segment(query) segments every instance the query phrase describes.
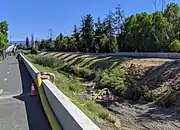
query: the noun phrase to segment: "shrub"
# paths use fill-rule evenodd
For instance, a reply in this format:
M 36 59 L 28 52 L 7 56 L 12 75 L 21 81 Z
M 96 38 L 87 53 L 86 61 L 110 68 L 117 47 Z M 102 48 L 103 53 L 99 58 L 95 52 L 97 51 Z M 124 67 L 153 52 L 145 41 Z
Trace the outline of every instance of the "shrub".
M 170 51 L 175 52 L 179 52 L 180 50 L 180 41 L 178 40 L 174 40 L 169 46 Z
M 58 59 L 48 56 L 38 56 L 32 55 L 34 56 L 29 56 L 32 60 L 33 58 L 34 63 L 42 65 L 46 67 L 54 68 L 58 68 L 57 69 L 58 72 L 65 71 L 69 73 L 71 73 L 83 78 L 85 78 L 91 80 L 95 77 L 95 73 L 94 73 L 89 69 L 85 67 L 82 68 L 77 65 L 74 66 L 67 63 L 65 63 L 61 61 Z
M 56 59 L 52 57 L 46 56 L 34 56 L 36 57 L 32 57 L 34 58 L 34 62 L 37 64 L 43 65 L 43 66 L 52 68 L 56 68 L 63 64 L 61 61 Z
M 158 98 L 155 103 L 158 105 L 162 106 L 163 107 L 170 107 L 174 105 L 176 101 L 176 97 L 177 99 L 176 95 L 176 91 L 170 90 L 168 90 L 165 94 Z
M 101 78 L 102 78 L 100 82 L 100 86 L 106 87 L 109 88 L 113 88 L 117 87 L 122 88 L 126 87 L 124 85 L 125 78 L 124 71 L 121 67 L 120 70 L 118 67 L 117 69 L 111 70 L 110 71 L 106 70 L 101 74 Z
M 35 48 L 31 48 L 31 54 L 37 54 L 38 52 Z
M 144 93 L 143 98 L 143 99 L 149 102 L 153 102 L 156 98 L 156 96 L 151 90 L 150 92 L 146 86 L 143 91 L 143 95 Z
M 85 67 L 82 68 L 76 65 L 76 66 L 73 67 L 74 73 L 75 74 L 79 76 L 80 77 L 87 78 L 85 79 L 91 80 L 95 78 L 95 73 L 94 73 L 89 69 Z
M 135 101 L 139 99 L 140 99 L 140 97 L 144 95 L 144 92 L 142 88 L 137 83 L 138 79 L 140 78 L 139 73 L 139 68 L 137 67 L 133 64 L 131 64 L 131 66 L 127 68 L 127 70 L 125 76 L 125 84 L 127 88 L 125 92 L 124 93 L 124 97 L 129 100 L 135 100 Z

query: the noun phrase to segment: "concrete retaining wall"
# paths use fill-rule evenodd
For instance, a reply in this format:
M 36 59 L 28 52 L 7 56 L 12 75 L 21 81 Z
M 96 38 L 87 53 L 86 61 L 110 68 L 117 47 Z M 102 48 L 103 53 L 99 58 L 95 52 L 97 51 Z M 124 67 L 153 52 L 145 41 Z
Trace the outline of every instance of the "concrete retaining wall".
M 130 57 L 145 58 L 161 58 L 176 59 L 180 59 L 180 53 L 134 53 L 120 52 L 122 53 L 113 54 L 111 55 L 115 55 L 125 57 Z
M 66 97 L 61 91 L 48 80 L 44 80 L 43 82 L 43 86 L 45 93 L 47 99 L 57 119 L 61 125 L 61 127 L 65 130 L 100 130 L 83 112 Z M 21 59 L 24 63 L 33 79 L 34 79 L 34 81 L 37 85 L 36 73 L 40 72 L 22 55 L 20 53 L 20 57 Z

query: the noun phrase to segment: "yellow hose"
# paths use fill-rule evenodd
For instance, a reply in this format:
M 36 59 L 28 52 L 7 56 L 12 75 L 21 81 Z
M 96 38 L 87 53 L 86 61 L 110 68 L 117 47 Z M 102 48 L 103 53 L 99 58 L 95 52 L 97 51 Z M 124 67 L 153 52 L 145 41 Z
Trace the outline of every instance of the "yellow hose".
M 99 95 L 101 95 L 103 91 L 107 90 L 107 88 L 105 88 L 101 90 L 94 98 L 95 101 L 97 99 Z
M 52 110 L 46 98 L 44 90 L 42 86 L 42 80 L 39 74 L 37 74 L 37 84 L 40 97 L 43 107 L 49 122 L 51 126 L 52 130 L 62 130 L 62 129 L 53 112 L 52 111 Z

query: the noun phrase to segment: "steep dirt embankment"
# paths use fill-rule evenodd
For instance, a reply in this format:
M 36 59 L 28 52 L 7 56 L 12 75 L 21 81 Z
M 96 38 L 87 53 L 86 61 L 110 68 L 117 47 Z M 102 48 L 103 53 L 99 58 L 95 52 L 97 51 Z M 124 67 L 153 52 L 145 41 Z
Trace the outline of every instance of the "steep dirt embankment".
M 86 55 L 76 54 L 59 53 L 55 52 L 49 53 L 44 52 L 39 55 L 52 56 L 64 61 L 72 65 L 76 65 L 77 64 L 82 67 L 87 66 L 93 70 L 98 70 L 98 68 L 104 70 L 108 68 L 112 69 L 118 66 L 130 66 L 132 63 L 140 67 L 143 74 L 139 80 L 138 79 L 137 85 L 142 87 L 146 87 L 153 93 L 156 99 L 153 103 L 139 104 L 135 103 L 133 104 L 128 101 L 118 102 L 109 106 L 108 109 L 119 118 L 121 122 L 124 129 L 136 130 L 140 130 L 140 129 L 144 130 L 148 129 L 153 130 L 176 130 L 180 129 L 180 121 L 179 123 L 180 115 L 180 61 L 176 60 L 152 58 L 140 58 L 142 59 L 134 58 L 107 57 L 102 57 Z

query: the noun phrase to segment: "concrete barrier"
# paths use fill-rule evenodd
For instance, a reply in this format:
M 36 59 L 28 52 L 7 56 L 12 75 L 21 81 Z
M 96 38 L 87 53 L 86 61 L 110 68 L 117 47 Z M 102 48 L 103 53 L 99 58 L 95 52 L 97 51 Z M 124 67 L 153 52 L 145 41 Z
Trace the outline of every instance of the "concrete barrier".
M 52 129 L 55 130 L 60 130 L 62 129 L 59 122 L 56 117 L 47 99 L 44 91 L 44 87 L 38 87 L 38 90 L 42 105 L 48 120 L 50 124 Z M 36 69 L 24 56 L 20 54 L 19 56 L 18 54 L 19 58 L 18 56 L 19 61 L 24 63 L 26 67 L 29 72 L 29 73 L 33 79 L 36 84 L 37 84 L 37 81 L 36 74 L 39 73 L 39 70 Z
M 65 96 L 59 89 L 48 80 L 43 80 L 43 86 L 45 93 L 46 97 L 51 108 L 59 123 L 60 123 L 63 130 L 100 130 L 100 128 L 93 123 L 82 111 Z M 36 84 L 37 84 L 36 74 L 40 71 L 36 69 L 21 53 L 19 57 L 20 59 L 20 60 L 24 62 L 25 65 L 33 79 Z

